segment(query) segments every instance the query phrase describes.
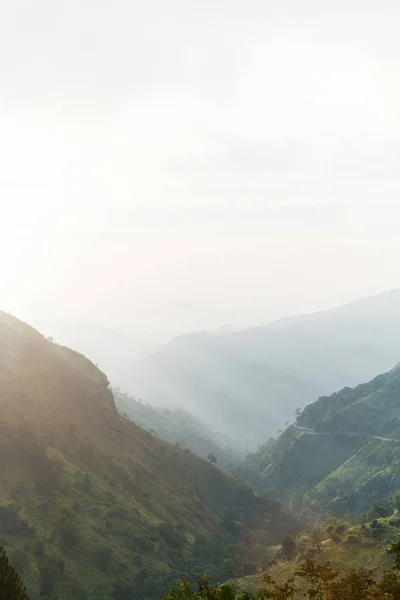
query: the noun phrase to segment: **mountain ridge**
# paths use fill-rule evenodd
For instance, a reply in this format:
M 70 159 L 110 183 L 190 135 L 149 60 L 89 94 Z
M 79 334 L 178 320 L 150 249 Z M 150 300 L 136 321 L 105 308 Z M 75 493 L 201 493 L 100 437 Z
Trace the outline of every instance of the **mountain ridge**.
M 82 355 L 51 342 L 31 327 L 4 313 L 0 313 L 0 463 L 0 537 L 28 588 L 31 600 L 76 598 L 80 600 L 139 600 L 158 598 L 169 585 L 189 576 L 195 570 L 226 578 L 242 572 L 254 546 L 264 548 L 279 541 L 284 533 L 299 530 L 298 521 L 284 510 L 278 502 L 255 494 L 241 482 L 186 450 L 154 436 L 118 413 L 107 377 L 89 360 Z
M 374 501 L 386 499 L 400 488 L 400 375 L 400 368 L 396 366 L 389 371 L 379 375 L 367 383 L 351 388 L 345 388 L 330 396 L 322 397 L 305 408 L 294 424 L 284 431 L 276 440 L 269 443 L 256 454 L 247 459 L 247 465 L 240 471 L 244 476 L 247 469 L 252 470 L 252 483 L 279 493 L 281 498 L 291 502 L 300 509 L 299 497 L 303 496 L 305 509 L 316 513 L 343 515 L 346 511 L 355 515 L 367 510 Z
M 131 379 L 139 395 L 154 404 L 170 404 L 186 406 L 201 419 L 221 423 L 225 433 L 244 443 L 251 439 L 253 450 L 292 419 L 296 408 L 305 406 L 315 399 L 348 385 L 355 385 L 389 368 L 400 359 L 400 290 L 393 291 L 369 297 L 335 309 L 297 317 L 260 327 L 222 334 L 197 333 L 176 338 L 132 366 Z M 151 375 L 157 372 L 157 380 Z

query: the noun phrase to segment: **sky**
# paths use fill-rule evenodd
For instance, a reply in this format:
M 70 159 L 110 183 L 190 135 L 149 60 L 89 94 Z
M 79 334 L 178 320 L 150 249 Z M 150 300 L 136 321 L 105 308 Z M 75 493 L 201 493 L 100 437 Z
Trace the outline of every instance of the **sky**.
M 398 75 L 400 52 L 400 7 L 396 1 L 225 0 L 16 0 L 0 3 L 0 291 L 1 307 L 23 318 L 61 318 L 72 321 L 94 321 L 121 331 L 154 330 L 174 331 L 258 324 L 287 315 L 327 308 L 373 293 L 400 286 L 400 200 L 400 83 Z

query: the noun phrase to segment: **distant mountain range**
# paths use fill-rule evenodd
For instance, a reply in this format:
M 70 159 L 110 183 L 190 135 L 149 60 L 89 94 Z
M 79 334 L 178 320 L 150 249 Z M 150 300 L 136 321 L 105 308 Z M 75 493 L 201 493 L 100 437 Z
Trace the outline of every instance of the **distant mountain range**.
M 321 395 L 328 394 L 347 385 L 354 385 L 392 367 L 400 358 L 400 289 L 355 302 L 332 310 L 280 320 L 270 325 L 227 334 L 196 333 L 175 338 L 132 366 L 130 387 L 139 395 L 156 404 L 184 406 L 200 418 L 215 425 L 230 437 L 247 443 L 253 448 L 264 442 L 288 421 L 293 420 L 296 408 L 305 406 Z
M 112 382 L 131 394 L 159 407 L 183 407 L 215 429 L 233 439 L 243 448 L 255 449 L 294 418 L 295 410 L 303 407 L 322 395 L 329 394 L 342 387 L 355 385 L 389 369 L 400 360 L 400 290 L 394 290 L 331 310 L 279 320 L 272 324 L 236 332 L 197 332 L 176 337 L 164 344 L 145 344 L 131 337 L 101 329 L 99 335 L 78 326 L 57 331 L 56 325 L 48 324 L 38 328 L 59 341 L 86 354 L 108 373 Z

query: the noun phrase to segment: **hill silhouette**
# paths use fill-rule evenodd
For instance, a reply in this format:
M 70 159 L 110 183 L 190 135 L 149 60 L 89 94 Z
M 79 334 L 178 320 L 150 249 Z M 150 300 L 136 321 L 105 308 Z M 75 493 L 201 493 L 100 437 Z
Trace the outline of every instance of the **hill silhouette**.
M 189 451 L 155 437 L 118 413 L 107 378 L 84 356 L 49 341 L 31 327 L 4 313 L 0 313 L 0 482 L 0 538 L 28 588 L 31 599 L 75 597 L 84 600 L 112 597 L 118 600 L 156 598 L 170 585 L 196 570 L 221 578 L 233 576 L 243 571 L 253 546 L 276 544 L 285 532 L 298 530 L 298 522 L 285 512 L 277 501 L 257 496 L 241 483 Z

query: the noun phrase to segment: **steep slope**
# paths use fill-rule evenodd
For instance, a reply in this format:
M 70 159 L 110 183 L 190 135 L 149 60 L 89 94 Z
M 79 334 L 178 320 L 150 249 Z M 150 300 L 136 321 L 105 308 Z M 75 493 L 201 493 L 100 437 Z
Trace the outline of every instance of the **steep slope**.
M 130 418 L 137 424 L 166 440 L 180 445 L 184 448 L 188 448 L 202 458 L 206 458 L 211 454 L 215 456 L 220 466 L 226 470 L 233 467 L 237 463 L 244 458 L 244 454 L 233 448 L 234 444 L 224 436 L 206 426 L 198 419 L 184 409 L 175 408 L 167 409 L 155 408 L 132 396 L 113 389 L 113 394 L 116 406 L 121 414 Z
M 244 474 L 252 472 L 252 482 L 279 492 L 280 497 L 292 500 L 299 509 L 299 498 L 303 496 L 306 506 L 326 512 L 333 511 L 339 515 L 347 511 L 358 513 L 369 508 L 373 501 L 386 498 L 400 487 L 400 366 L 377 377 L 370 382 L 352 389 L 347 388 L 328 397 L 323 397 L 305 408 L 294 426 L 289 427 L 274 443 L 267 444 L 258 454 L 249 457 L 243 471 Z
M 106 376 L 82 355 L 48 341 L 36 331 L 13 317 L 0 312 L 0 542 L 5 545 L 28 587 L 32 600 L 50 597 L 55 600 L 70 598 L 131 600 L 158 597 L 168 585 L 195 570 L 226 579 L 241 570 L 253 545 L 278 543 L 284 532 L 297 530 L 297 522 L 283 511 L 277 502 L 256 496 L 242 484 L 191 453 L 157 438 L 118 414 Z
M 219 429 L 254 448 L 276 432 L 288 420 L 292 420 L 296 407 L 304 406 L 322 394 L 329 394 L 342 387 L 356 385 L 393 366 L 400 358 L 400 289 L 328 311 L 281 320 L 271 325 L 228 334 L 213 334 L 200 333 L 177 338 L 134 365 L 131 374 L 131 385 L 139 395 L 156 404 L 167 403 L 185 406 L 200 418 L 218 424 Z

